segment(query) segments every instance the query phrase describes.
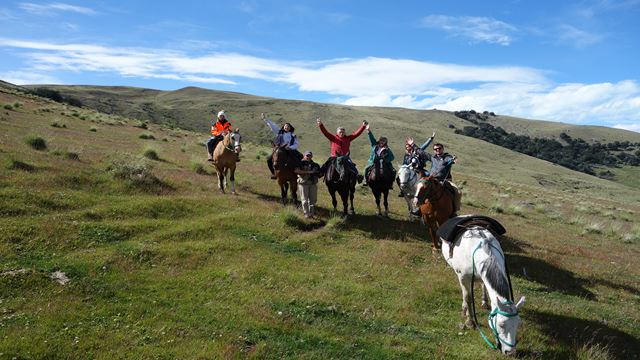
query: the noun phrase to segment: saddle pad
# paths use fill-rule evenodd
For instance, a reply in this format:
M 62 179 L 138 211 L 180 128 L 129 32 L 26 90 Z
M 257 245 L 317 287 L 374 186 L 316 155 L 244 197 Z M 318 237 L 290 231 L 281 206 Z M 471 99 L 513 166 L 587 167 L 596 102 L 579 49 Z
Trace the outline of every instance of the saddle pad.
M 464 215 L 452 218 L 448 220 L 441 226 L 437 229 L 437 236 L 441 238 L 444 241 L 451 242 L 455 241 L 457 234 L 468 226 L 477 225 L 485 227 L 499 236 L 507 232 L 505 229 L 497 220 L 486 216 L 478 215 Z

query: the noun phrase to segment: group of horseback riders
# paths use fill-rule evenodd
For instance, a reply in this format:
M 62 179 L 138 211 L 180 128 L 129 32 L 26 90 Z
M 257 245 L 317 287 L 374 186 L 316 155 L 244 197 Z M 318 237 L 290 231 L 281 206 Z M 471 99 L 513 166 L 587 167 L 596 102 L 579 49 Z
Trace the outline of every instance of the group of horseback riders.
M 395 170 L 392 163 L 395 158 L 389 146 L 387 137 L 382 136 L 376 139 L 371 130 L 369 124 L 366 120 L 352 133 L 347 135 L 344 127 L 337 127 L 335 135 L 328 131 L 319 117 L 315 120 L 320 131 L 330 142 L 331 155 L 321 167 L 313 161 L 311 151 L 306 151 L 304 155 L 298 150 L 299 144 L 293 125 L 287 122 L 279 127 L 263 113 L 260 117 L 276 136 L 273 141 L 274 149 L 283 149 L 289 153 L 289 159 L 295 162 L 296 172 L 303 182 L 314 181 L 323 176 L 328 166 L 335 163 L 341 181 L 347 171 L 356 176 L 358 184 L 367 178 L 376 160 L 381 160 L 393 173 L 395 179 Z M 429 177 L 440 181 L 443 186 L 454 195 L 454 207 L 457 212 L 460 207 L 460 192 L 452 181 L 451 168 L 457 157 L 445 152 L 443 143 L 435 143 L 433 147 L 433 155 L 426 150 L 437 135 L 434 131 L 432 135 L 419 147 L 411 136 L 405 139 L 405 151 L 403 159 L 403 164 L 415 170 L 422 179 Z M 359 174 L 357 169 L 350 157 L 350 148 L 351 142 L 361 135 L 366 129 L 371 147 L 371 151 L 368 163 L 364 170 L 364 176 Z M 213 151 L 225 133 L 233 129 L 223 110 L 218 113 L 217 120 L 211 127 L 212 137 L 207 141 L 208 161 L 212 161 Z M 419 215 L 420 210 L 417 204 L 422 202 L 420 194 L 425 183 L 421 181 L 414 197 L 413 215 Z M 271 179 L 276 178 L 272 155 L 267 157 L 267 165 L 271 173 Z M 428 162 L 431 162 L 430 170 L 425 169 Z M 400 189 L 399 198 L 404 195 Z M 367 182 L 362 186 L 368 186 Z

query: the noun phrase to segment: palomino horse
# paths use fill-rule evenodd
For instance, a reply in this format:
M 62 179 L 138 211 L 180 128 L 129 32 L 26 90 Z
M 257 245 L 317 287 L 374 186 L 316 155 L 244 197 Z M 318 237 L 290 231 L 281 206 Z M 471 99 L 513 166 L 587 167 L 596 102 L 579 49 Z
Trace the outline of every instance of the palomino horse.
M 480 278 L 489 294 L 491 305 L 491 310 L 488 320 L 488 325 L 496 340 L 496 345 L 492 344 L 480 330 L 482 336 L 490 347 L 501 350 L 504 355 L 515 355 L 517 340 L 517 330 L 521 321 L 518 311 L 525 302 L 524 296 L 514 305 L 503 251 L 499 242 L 491 232 L 483 227 L 477 226 L 472 226 L 458 234 L 452 244 L 443 240 L 442 249 L 442 255 L 457 275 L 462 292 L 462 312 L 466 320 L 465 325 L 469 327 L 477 326 L 472 299 L 472 283 L 476 277 Z M 454 246 L 454 251 L 450 252 L 450 246 Z
M 232 194 L 235 194 L 235 173 L 237 157 L 241 151 L 241 136 L 238 129 L 236 129 L 232 132 L 228 132 L 224 135 L 223 140 L 218 143 L 213 154 L 213 164 L 217 173 L 219 189 L 224 193 L 225 192 L 224 188 L 226 184 L 226 179 L 227 171 L 230 171 L 231 190 Z
M 393 183 L 395 176 L 394 171 L 390 164 L 384 162 L 384 152 L 388 151 L 386 148 L 380 155 L 376 155 L 374 161 L 373 165 L 369 168 L 367 176 L 367 183 L 371 189 L 374 195 L 377 207 L 377 215 L 381 215 L 380 200 L 381 195 L 384 195 L 383 203 L 385 208 L 384 216 L 388 218 L 388 195 Z
M 343 162 L 348 161 L 348 156 L 337 157 L 326 163 L 325 176 L 324 176 L 327 187 L 332 199 L 332 203 L 334 211 L 337 211 L 337 201 L 335 193 L 338 192 L 342 200 L 343 206 L 343 211 L 344 215 L 348 215 L 348 201 L 350 198 L 351 206 L 351 213 L 355 215 L 355 211 L 353 201 L 357 179 L 356 175 L 347 168 L 349 166 Z M 341 181 L 337 168 L 339 165 L 344 167 L 344 175 Z
M 407 203 L 409 214 L 409 220 L 415 219 L 411 212 L 415 210 L 414 207 L 413 200 L 415 197 L 417 186 L 420 180 L 420 177 L 416 170 L 414 170 L 411 166 L 407 165 L 403 165 L 399 168 L 397 177 L 399 186 L 402 192 Z
M 297 202 L 297 176 L 294 171 L 297 160 L 293 158 L 293 155 L 281 147 L 275 147 L 272 157 L 274 169 L 278 184 L 281 190 L 281 196 L 283 205 L 286 205 L 288 189 L 290 186 L 291 190 L 292 199 L 294 206 Z
M 439 242 L 436 233 L 439 226 L 440 226 L 455 214 L 453 202 L 453 194 L 446 190 L 439 180 L 430 176 L 419 180 L 427 185 L 422 191 L 421 197 L 426 198 L 425 202 L 419 205 L 422 218 L 428 229 L 432 242 L 433 249 L 439 248 Z

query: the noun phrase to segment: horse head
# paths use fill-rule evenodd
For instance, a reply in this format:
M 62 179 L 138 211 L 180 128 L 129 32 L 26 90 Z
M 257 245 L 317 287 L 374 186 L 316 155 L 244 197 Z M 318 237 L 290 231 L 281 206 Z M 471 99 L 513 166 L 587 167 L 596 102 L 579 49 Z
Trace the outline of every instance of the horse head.
M 525 302 L 525 298 L 521 297 L 519 301 L 515 305 L 510 301 L 501 302 L 499 299 L 497 302 L 497 308 L 494 309 L 489 316 L 489 325 L 497 340 L 497 346 L 504 355 L 515 355 L 517 342 L 517 332 L 521 319 L 517 311 L 521 309 Z
M 280 146 L 275 146 L 274 149 L 272 157 L 274 169 L 279 169 L 281 164 L 286 164 L 288 159 L 288 154 L 284 147 Z
M 413 168 L 408 165 L 402 165 L 399 169 L 397 175 L 400 187 L 403 192 L 407 191 L 413 188 L 419 179 L 417 172 Z
M 229 136 L 230 138 L 230 145 L 233 144 L 233 150 L 237 153 L 239 154 L 242 150 L 241 145 L 241 135 L 239 131 L 240 130 L 236 128 L 233 132 L 231 132 Z

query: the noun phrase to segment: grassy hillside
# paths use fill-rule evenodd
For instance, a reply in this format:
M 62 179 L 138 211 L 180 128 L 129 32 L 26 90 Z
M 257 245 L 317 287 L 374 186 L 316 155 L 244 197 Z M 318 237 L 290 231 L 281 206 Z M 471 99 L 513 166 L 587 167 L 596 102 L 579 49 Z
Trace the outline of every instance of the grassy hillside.
M 151 124 L 142 130 L 137 120 L 69 107 L 5 89 L 0 90 L 0 257 L 0 358 L 435 358 L 490 359 L 496 357 L 475 331 L 459 331 L 461 296 L 455 275 L 438 254 L 432 255 L 422 226 L 405 221 L 406 204 L 392 193 L 390 219 L 377 218 L 369 189 L 359 187 L 355 202 L 358 215 L 345 219 L 329 216 L 329 196 L 320 184 L 321 218 L 305 221 L 296 209 L 282 207 L 264 163 L 266 128 L 259 120 L 260 111 L 295 123 L 304 146 L 315 150 L 318 158 L 327 155 L 328 147 L 311 124 L 318 113 L 331 128 L 342 122 L 352 130 L 363 117 L 371 121 L 375 135 L 388 135 L 398 156 L 401 138 L 408 134 L 427 135 L 435 127 L 439 138 L 461 158 L 454 175 L 464 192 L 462 212 L 492 215 L 508 228 L 504 245 L 516 295 L 527 295 L 519 338 L 521 358 L 590 358 L 633 359 L 640 355 L 640 251 L 639 192 L 633 188 L 577 173 L 482 142 L 453 134 L 446 126 L 458 120 L 447 112 L 348 107 L 244 97 L 210 101 L 204 106 L 225 107 L 246 136 L 238 172 L 239 196 L 218 194 L 204 155 L 205 134 Z M 368 153 L 364 138 L 353 143 L 355 161 L 362 167 Z M 63 286 L 48 277 L 59 270 L 71 279 Z M 132 168 L 140 169 L 139 176 L 117 177 Z M 141 155 L 153 149 L 161 160 L 150 160 Z M 34 149 L 42 138 L 47 148 Z

